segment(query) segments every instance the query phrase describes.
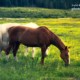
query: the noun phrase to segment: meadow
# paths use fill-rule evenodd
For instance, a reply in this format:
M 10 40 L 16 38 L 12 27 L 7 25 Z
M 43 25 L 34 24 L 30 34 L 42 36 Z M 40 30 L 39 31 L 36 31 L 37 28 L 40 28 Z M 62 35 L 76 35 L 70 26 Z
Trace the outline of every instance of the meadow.
M 11 52 L 9 61 L 7 62 L 5 58 L 5 54 L 3 50 L 2 54 L 2 58 L 0 60 L 0 80 L 80 80 L 80 41 L 79 43 L 80 39 L 80 18 L 0 18 L 0 24 L 5 23 L 12 22 L 13 24 L 13 22 L 25 24 L 29 22 L 34 22 L 41 26 L 42 25 L 46 26 L 53 32 L 58 35 L 63 42 L 69 47 L 70 47 L 69 52 L 70 50 L 70 62 L 71 62 L 69 66 L 67 67 L 64 66 L 64 62 L 63 61 L 60 57 L 60 53 L 58 49 L 54 46 L 52 44 L 49 48 L 48 55 L 45 59 L 45 64 L 42 66 L 40 63 L 41 57 L 41 53 L 39 48 L 36 48 L 35 52 L 36 54 L 34 60 L 31 58 L 31 50 L 29 51 L 29 55 L 26 56 L 25 54 L 26 52 L 26 47 L 22 45 L 20 47 L 17 53 L 18 61 L 17 63 L 13 58 L 12 52 Z
M 22 17 L 29 18 L 64 18 L 69 17 L 76 18 L 80 18 L 80 10 L 64 9 L 52 9 L 44 8 L 30 7 L 0 7 L 0 17 L 3 18 L 24 18 Z

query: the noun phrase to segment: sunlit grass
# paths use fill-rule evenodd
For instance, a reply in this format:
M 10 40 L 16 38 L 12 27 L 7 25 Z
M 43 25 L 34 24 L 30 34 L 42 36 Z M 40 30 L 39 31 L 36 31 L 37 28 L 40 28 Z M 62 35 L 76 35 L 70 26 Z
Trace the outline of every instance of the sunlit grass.
M 69 67 L 64 67 L 64 63 L 60 57 L 60 52 L 57 48 L 52 45 L 49 48 L 48 56 L 46 57 L 44 66 L 43 67 L 40 63 L 41 57 L 41 53 L 39 48 L 36 48 L 35 54 L 36 53 L 34 60 L 31 58 L 32 52 L 31 54 L 31 50 L 30 48 L 29 54 L 30 55 L 26 56 L 23 54 L 27 52 L 25 52 L 26 47 L 22 45 L 20 47 L 17 53 L 18 59 L 20 61 L 16 62 L 13 58 L 12 52 L 10 55 L 10 58 L 8 62 L 5 59 L 5 54 L 3 51 L 2 55 L 2 59 L 0 61 L 0 80 L 80 80 L 80 19 L 78 18 L 75 19 L 73 18 L 53 19 L 52 18 L 48 19 L 42 18 L 43 19 L 37 18 L 39 19 L 34 18 L 32 19 L 28 18 L 20 19 L 16 18 L 18 19 L 12 18 L 14 19 L 2 19 L 1 18 L 0 23 L 15 22 L 20 23 L 24 24 L 22 23 L 34 22 L 41 26 L 41 25 L 45 25 L 53 32 L 58 35 L 63 42 L 69 47 L 70 47 L 69 52 L 70 50 L 70 57 L 71 63 Z

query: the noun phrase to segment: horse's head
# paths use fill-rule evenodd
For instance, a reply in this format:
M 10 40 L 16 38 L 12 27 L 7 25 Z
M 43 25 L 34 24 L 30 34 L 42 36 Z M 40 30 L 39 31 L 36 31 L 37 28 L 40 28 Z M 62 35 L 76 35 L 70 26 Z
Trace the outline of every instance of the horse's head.
M 69 55 L 69 51 L 67 47 L 65 47 L 65 49 L 61 51 L 61 55 L 60 55 L 64 62 L 65 62 L 65 66 L 68 66 L 70 63 Z

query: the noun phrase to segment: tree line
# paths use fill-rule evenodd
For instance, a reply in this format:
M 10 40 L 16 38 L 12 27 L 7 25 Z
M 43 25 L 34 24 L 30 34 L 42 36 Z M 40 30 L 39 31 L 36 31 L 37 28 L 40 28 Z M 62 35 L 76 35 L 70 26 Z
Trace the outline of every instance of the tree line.
M 51 8 L 65 9 L 67 9 L 71 8 L 73 4 L 77 4 L 80 5 L 80 0 L 0 0 L 0 7 L 38 7 Z

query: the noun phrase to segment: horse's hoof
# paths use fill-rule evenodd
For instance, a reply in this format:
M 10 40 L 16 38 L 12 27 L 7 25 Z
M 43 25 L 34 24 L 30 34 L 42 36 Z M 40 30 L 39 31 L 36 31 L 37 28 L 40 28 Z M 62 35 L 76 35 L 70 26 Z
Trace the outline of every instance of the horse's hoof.
M 6 62 L 10 61 L 8 60 L 10 59 L 6 59 Z
M 47 57 L 49 55 L 46 54 L 43 56 Z
M 49 56 L 47 55 L 46 53 L 45 57 Z
M 40 62 L 41 65 L 44 65 L 44 62 Z
M 65 64 L 65 67 L 68 67 L 69 65 L 70 64 Z
M 18 62 L 20 60 L 17 59 L 14 61 Z
M 14 57 L 14 59 L 17 63 L 18 62 L 18 58 L 16 57 Z
M 34 60 L 33 56 L 32 59 L 33 60 Z

